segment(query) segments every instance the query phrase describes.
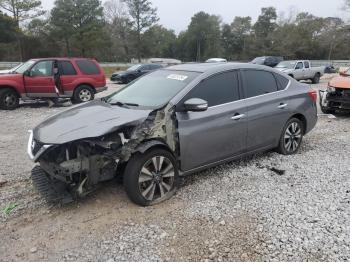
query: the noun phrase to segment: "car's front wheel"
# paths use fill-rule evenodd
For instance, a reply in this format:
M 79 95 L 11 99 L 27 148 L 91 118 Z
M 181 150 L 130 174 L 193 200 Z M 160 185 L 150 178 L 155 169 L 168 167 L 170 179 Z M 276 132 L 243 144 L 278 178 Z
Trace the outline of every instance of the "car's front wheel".
M 3 88 L 5 89 L 0 89 L 0 109 L 8 110 L 12 110 L 16 109 L 19 105 L 19 98 L 17 94 L 14 90 L 7 88 Z
M 134 203 L 143 206 L 147 206 L 157 204 L 166 200 L 173 196 L 177 190 L 178 180 L 178 170 L 174 156 L 167 150 L 156 148 L 157 149 L 152 149 L 143 154 L 137 153 L 131 157 L 124 172 L 124 186 L 128 196 Z
M 286 124 L 283 130 L 279 143 L 277 150 L 280 154 L 287 155 L 291 155 L 297 153 L 301 145 L 304 133 L 304 128 L 303 124 L 299 119 L 295 118 L 291 118 Z

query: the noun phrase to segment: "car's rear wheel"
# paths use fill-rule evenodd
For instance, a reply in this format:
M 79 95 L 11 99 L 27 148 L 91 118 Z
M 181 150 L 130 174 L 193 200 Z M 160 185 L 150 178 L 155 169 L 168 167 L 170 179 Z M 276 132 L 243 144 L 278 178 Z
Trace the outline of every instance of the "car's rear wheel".
M 297 153 L 301 145 L 304 133 L 304 128 L 303 124 L 299 119 L 295 118 L 291 118 L 286 124 L 283 130 L 279 143 L 277 150 L 280 154 L 287 155 L 291 155 Z
M 313 79 L 312 80 L 313 85 L 314 84 L 318 84 L 320 81 L 320 74 L 318 73 L 316 74 L 315 75 Z
M 5 89 L 0 89 L 0 109 L 8 110 L 12 110 L 16 109 L 19 105 L 19 97 L 17 93 L 13 90 L 9 88 L 3 88 Z
M 157 204 L 166 200 L 173 196 L 177 190 L 178 178 L 178 170 L 174 156 L 167 150 L 156 148 L 157 149 L 152 149 L 143 154 L 138 153 L 132 156 L 127 165 L 124 174 L 124 186 L 128 196 L 135 203 L 142 206 L 147 206 Z
M 73 102 L 76 103 L 82 103 L 90 101 L 94 99 L 94 91 L 90 86 L 84 85 L 80 85 L 82 86 L 77 87 L 73 95 Z

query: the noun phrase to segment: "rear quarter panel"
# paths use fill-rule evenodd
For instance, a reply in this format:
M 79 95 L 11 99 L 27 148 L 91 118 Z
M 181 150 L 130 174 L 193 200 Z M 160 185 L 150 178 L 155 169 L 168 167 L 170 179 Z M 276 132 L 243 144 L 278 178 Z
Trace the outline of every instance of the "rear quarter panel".
M 92 61 L 99 69 L 100 73 L 97 75 L 89 75 L 82 73 L 78 65 L 77 64 L 75 59 L 74 61 L 72 61 L 77 72 L 78 73 L 72 81 L 70 85 L 71 90 L 68 91 L 73 91 L 76 87 L 80 85 L 85 84 L 92 86 L 94 88 L 98 88 L 105 87 L 106 85 L 106 78 L 105 74 L 103 70 L 98 63 L 94 60 L 89 60 Z
M 293 80 L 288 90 L 290 96 L 289 101 L 291 116 L 296 114 L 300 114 L 304 116 L 306 120 L 306 133 L 310 132 L 315 126 L 317 122 L 317 107 L 316 102 L 313 101 L 308 93 L 308 92 L 312 90 L 310 86 L 305 84 L 299 83 Z

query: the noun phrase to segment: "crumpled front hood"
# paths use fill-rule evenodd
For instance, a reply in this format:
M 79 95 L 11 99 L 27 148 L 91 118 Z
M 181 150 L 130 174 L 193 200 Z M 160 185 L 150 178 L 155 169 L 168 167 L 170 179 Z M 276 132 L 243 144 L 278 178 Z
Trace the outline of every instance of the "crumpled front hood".
M 332 79 L 331 80 L 329 83 L 330 86 L 340 88 L 346 89 L 350 89 L 350 77 L 343 76 L 339 76 Z
M 57 114 L 47 119 L 34 128 L 33 133 L 34 139 L 45 144 L 62 144 L 80 139 L 98 137 L 114 131 L 125 125 L 136 125 L 145 121 L 151 112 L 151 110 L 140 110 L 124 108 L 117 106 L 112 106 L 100 100 L 94 100 L 94 101 L 72 108 Z

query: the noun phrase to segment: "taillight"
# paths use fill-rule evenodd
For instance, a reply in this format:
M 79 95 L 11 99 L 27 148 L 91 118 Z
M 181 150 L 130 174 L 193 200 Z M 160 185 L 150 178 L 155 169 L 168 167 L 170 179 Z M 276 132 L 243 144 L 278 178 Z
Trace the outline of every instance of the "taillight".
M 316 90 L 311 89 L 308 93 L 308 94 L 314 103 L 315 102 L 317 101 L 317 94 Z

